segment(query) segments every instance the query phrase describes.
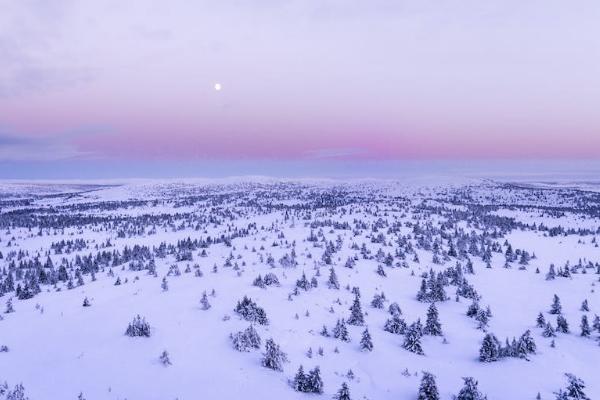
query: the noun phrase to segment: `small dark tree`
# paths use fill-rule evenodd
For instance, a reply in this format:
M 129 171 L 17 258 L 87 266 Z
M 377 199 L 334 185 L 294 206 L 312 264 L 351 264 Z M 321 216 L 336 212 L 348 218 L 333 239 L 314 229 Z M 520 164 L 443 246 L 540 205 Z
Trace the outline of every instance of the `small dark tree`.
M 362 332 L 362 337 L 360 343 L 361 350 L 365 351 L 369 351 L 369 352 L 373 350 L 373 345 L 371 336 L 368 330 L 368 328 L 367 328 Z
M 546 321 L 543 314 L 540 312 L 537 317 L 536 321 L 536 325 L 538 328 L 542 328 L 545 326 L 546 322 Z
M 168 353 L 165 349 L 161 354 L 159 358 L 159 360 L 163 366 L 168 366 L 172 364 Z
M 555 294 L 553 298 L 553 302 L 551 306 L 551 308 L 549 312 L 551 314 L 561 314 L 562 310 L 561 301 L 560 303 L 560 298 Z
M 581 323 L 580 328 L 581 326 L 581 334 L 579 334 L 583 337 L 589 337 L 591 333 L 591 330 L 589 324 L 588 319 L 586 315 L 583 315 L 581 319 Z
M 329 279 L 328 277 L 327 285 L 329 289 L 339 289 L 340 285 L 337 276 L 333 267 L 331 267 L 330 270 Z

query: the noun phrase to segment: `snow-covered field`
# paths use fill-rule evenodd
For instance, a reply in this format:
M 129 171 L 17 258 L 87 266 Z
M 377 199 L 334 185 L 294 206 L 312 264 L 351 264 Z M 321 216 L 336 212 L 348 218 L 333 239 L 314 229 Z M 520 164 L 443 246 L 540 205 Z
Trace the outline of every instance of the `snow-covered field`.
M 445 184 L 437 181 L 364 181 L 245 179 L 144 182 L 99 184 L 1 184 L 0 194 L 0 347 L 0 370 L 0 399 L 181 399 L 286 399 L 333 398 L 345 382 L 352 399 L 418 399 L 425 371 L 434 375 L 440 399 L 467 399 L 464 377 L 474 377 L 478 391 L 489 399 L 585 399 L 573 393 L 583 381 L 588 399 L 600 399 L 600 320 L 600 299 L 595 288 L 600 280 L 600 194 L 588 184 L 514 184 L 472 179 Z M 252 325 L 260 340 L 259 348 L 251 347 L 248 335 L 235 335 Z M 140 336 L 125 335 L 137 314 L 149 323 L 132 326 Z M 265 353 L 269 338 L 287 355 Z M 300 366 L 310 377 L 293 381 Z M 252 300 L 235 312 L 236 305 L 246 296 Z M 556 294 L 562 307 L 550 313 Z M 342 318 L 349 337 L 343 340 Z M 566 372 L 575 377 L 570 387 Z

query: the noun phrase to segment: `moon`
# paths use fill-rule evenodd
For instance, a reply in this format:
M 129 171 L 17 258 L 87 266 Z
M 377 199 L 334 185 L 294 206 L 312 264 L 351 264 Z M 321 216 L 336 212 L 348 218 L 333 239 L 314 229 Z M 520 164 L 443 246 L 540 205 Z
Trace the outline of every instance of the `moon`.
M 223 86 L 219 83 L 215 83 L 214 86 L 214 90 L 217 91 L 221 91 L 222 87 Z

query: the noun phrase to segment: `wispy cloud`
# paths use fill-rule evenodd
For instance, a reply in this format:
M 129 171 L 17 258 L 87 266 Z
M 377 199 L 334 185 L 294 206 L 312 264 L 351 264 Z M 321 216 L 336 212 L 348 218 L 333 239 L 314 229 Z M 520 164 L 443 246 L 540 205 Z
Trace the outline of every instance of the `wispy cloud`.
M 81 151 L 73 141 L 82 136 L 106 132 L 111 128 L 100 126 L 83 126 L 78 128 L 59 133 L 55 135 L 41 137 L 39 136 L 25 135 L 22 133 L 8 132 L 0 127 L 0 161 L 50 161 L 88 158 L 93 156 L 92 153 Z

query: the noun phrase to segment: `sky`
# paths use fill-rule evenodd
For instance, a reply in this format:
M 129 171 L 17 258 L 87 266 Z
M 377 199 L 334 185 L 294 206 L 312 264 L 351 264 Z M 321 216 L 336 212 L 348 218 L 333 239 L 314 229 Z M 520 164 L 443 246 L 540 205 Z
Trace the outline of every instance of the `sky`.
M 476 160 L 600 160 L 600 2 L 596 0 L 272 0 L 164 1 L 142 0 L 0 0 L 0 178 L 131 176 L 224 174 L 302 172 L 343 171 L 349 164 L 358 175 L 363 164 L 367 171 L 416 163 Z

